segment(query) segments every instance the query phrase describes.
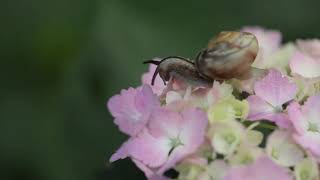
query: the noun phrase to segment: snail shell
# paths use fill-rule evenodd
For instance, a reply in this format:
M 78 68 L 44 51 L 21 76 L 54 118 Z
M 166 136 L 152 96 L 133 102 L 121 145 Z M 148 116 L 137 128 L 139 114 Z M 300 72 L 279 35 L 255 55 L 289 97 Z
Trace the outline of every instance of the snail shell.
M 199 73 L 203 76 L 212 79 L 221 80 L 225 80 L 233 78 L 242 79 L 249 79 L 251 76 L 251 65 L 255 59 L 257 55 L 259 49 L 258 42 L 256 38 L 253 34 L 245 32 L 226 31 L 220 33 L 217 37 L 211 40 L 208 45 L 208 48 L 204 50 L 199 53 L 196 59 L 195 64 Z

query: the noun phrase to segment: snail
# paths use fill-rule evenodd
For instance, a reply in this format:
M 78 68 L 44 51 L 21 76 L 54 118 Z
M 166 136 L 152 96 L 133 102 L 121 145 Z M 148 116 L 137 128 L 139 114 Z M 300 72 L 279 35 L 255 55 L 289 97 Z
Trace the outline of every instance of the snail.
M 161 61 L 149 60 L 144 62 L 144 64 L 150 63 L 157 65 L 157 67 L 154 73 L 151 84 L 153 85 L 156 77 L 159 74 L 165 84 L 172 78 L 183 80 L 191 84 L 196 85 L 209 86 L 215 80 L 222 81 L 234 78 L 241 80 L 246 80 L 251 78 L 255 74 L 256 68 L 251 67 L 251 65 L 254 61 L 258 53 L 259 49 L 257 38 L 253 34 L 246 32 L 228 31 L 224 31 L 219 33 L 216 37 L 209 41 L 207 48 L 199 52 L 194 61 L 188 59 L 183 57 L 175 56 L 164 57 Z

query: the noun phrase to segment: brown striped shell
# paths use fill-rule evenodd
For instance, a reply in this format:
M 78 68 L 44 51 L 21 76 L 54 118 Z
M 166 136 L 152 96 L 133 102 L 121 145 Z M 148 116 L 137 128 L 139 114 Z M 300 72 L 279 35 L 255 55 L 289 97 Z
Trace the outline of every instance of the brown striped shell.
M 250 76 L 250 71 L 251 65 L 255 59 L 257 55 L 259 49 L 258 42 L 256 38 L 253 34 L 245 32 L 225 31 L 227 32 L 222 32 L 215 38 L 210 41 L 208 45 L 208 48 L 200 52 L 196 59 L 195 63 L 199 73 L 204 76 L 213 79 L 224 80 L 233 78 L 242 79 L 248 79 Z

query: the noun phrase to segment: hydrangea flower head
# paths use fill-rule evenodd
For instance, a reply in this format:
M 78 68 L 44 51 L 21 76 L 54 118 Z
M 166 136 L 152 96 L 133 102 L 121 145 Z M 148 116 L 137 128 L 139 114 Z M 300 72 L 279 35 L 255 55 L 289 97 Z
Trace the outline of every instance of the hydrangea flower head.
M 205 77 L 193 61 L 182 58 L 148 60 L 147 63 L 154 63 L 149 66 L 149 71 L 142 75 L 142 85 L 136 88 L 129 88 L 110 98 L 107 104 L 115 123 L 123 134 L 127 134 L 128 138 L 110 158 L 110 163 L 125 158 L 130 158 L 139 169 L 144 172 L 147 179 L 154 180 L 213 180 L 320 180 L 319 172 L 320 154 L 320 40 L 300 40 L 295 43 L 281 44 L 281 35 L 279 31 L 265 29 L 258 27 L 246 27 L 241 30 L 253 33 L 256 37 L 249 34 L 255 45 L 257 39 L 260 47 L 254 46 L 255 51 L 244 51 L 253 53 L 255 58 L 257 48 L 259 51 L 254 63 L 245 70 L 244 76 L 231 79 Z M 225 54 L 237 52 L 237 47 L 222 44 L 219 52 L 215 52 L 223 62 Z M 221 33 L 222 40 L 226 37 L 233 38 L 229 33 Z M 177 171 L 172 177 L 167 174 L 173 171 Z M 211 56 L 216 54 L 204 52 Z M 204 60 L 213 61 L 211 57 Z M 249 33 L 239 33 L 244 36 Z M 165 60 L 166 64 L 159 66 Z M 207 65 L 212 63 L 203 63 Z

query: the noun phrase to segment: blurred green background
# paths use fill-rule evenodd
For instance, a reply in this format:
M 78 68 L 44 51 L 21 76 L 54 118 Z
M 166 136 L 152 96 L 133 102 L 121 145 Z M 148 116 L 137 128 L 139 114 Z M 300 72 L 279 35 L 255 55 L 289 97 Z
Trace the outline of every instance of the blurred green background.
M 107 163 L 110 156 L 126 138 L 119 132 L 105 106 L 107 99 L 114 94 L 118 93 L 121 89 L 139 85 L 141 74 L 148 68 L 140 62 L 153 57 L 162 57 L 170 55 L 178 55 L 193 58 L 198 51 L 204 47 L 211 36 L 223 30 L 236 30 L 245 25 L 260 25 L 268 28 L 279 29 L 284 35 L 284 42 L 300 38 L 320 37 L 319 0 L 309 1 L 295 1 L 291 0 L 275 1 L 212 1 L 170 1 L 98 0 L 2 0 L 0 6 L 1 25 L 0 30 L 0 172 L 0 180 L 95 180 L 118 179 L 143 179 L 143 174 L 128 160 L 117 162 L 112 165 Z

